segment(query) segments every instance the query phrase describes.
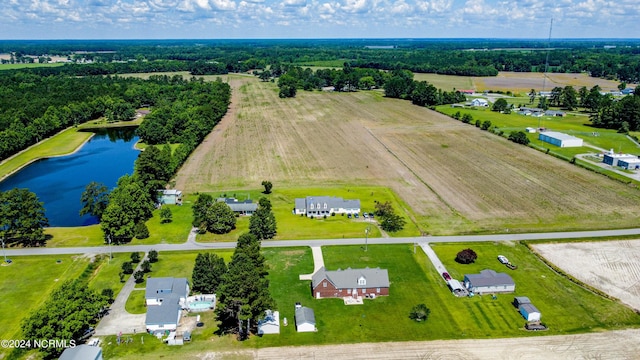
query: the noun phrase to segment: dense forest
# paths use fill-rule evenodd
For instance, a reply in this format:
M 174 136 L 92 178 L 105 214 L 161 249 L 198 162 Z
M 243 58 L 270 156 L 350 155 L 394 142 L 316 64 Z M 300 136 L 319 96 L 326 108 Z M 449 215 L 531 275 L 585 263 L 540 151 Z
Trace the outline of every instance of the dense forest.
M 195 74 L 233 72 L 242 72 L 254 69 L 264 69 L 273 64 L 290 64 L 298 66 L 316 65 L 338 61 L 340 67 L 346 61 L 353 67 L 389 70 L 402 69 L 420 72 L 472 76 L 496 76 L 498 71 L 539 72 L 543 71 L 576 73 L 586 72 L 595 77 L 604 77 L 632 83 L 640 82 L 640 42 L 636 40 L 554 40 L 550 42 L 541 40 L 448 39 L 368 39 L 364 40 L 193 40 L 67 41 L 34 41 L 28 42 L 0 41 L 0 53 L 14 53 L 13 60 L 26 59 L 27 54 L 36 57 L 56 55 L 66 57 L 71 61 L 77 62 L 110 63 L 107 67 L 83 67 L 69 66 L 63 70 L 38 70 L 48 72 L 62 71 L 67 74 L 86 75 L 81 72 L 90 71 L 97 74 L 100 70 L 111 74 L 129 72 L 148 72 L 150 66 L 162 71 L 190 71 Z

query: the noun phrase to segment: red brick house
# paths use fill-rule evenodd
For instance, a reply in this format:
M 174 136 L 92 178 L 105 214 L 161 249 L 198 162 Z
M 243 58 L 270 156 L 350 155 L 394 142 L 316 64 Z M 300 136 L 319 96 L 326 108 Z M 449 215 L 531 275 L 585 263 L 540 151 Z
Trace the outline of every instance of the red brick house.
M 311 287 L 313 296 L 317 299 L 324 298 L 340 298 L 349 296 L 356 297 L 368 297 L 385 296 L 389 295 L 389 280 L 387 270 L 378 268 L 353 269 L 349 268 L 344 270 L 328 271 L 322 266 L 312 277 Z

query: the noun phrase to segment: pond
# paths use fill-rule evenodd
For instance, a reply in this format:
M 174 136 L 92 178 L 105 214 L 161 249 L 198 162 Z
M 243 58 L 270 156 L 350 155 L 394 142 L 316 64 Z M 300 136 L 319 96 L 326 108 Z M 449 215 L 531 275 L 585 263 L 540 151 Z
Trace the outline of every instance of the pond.
M 76 152 L 66 156 L 43 159 L 37 161 L 27 166 L 11 176 L 0 182 L 0 190 L 5 191 L 14 188 L 27 188 L 38 196 L 39 200 L 44 203 L 45 213 L 51 227 L 66 227 L 90 225 L 98 223 L 98 218 L 87 215 L 80 217 L 79 212 L 82 206 L 80 200 L 81 195 L 87 184 L 93 181 L 105 184 L 109 190 L 115 187 L 118 179 L 123 175 L 133 173 L 134 163 L 140 152 L 133 147 L 139 138 L 135 134 L 135 128 L 119 128 L 98 131 L 93 137 Z

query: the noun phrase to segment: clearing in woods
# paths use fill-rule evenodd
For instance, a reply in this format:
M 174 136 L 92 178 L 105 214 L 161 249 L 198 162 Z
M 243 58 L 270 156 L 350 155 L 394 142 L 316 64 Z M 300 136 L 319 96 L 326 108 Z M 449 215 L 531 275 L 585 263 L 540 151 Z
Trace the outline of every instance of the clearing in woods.
M 384 98 L 380 92 L 331 93 L 299 91 L 295 99 L 279 99 L 276 85 L 252 77 L 228 76 L 233 91 L 231 107 L 222 121 L 196 150 L 180 170 L 176 179 L 176 187 L 188 192 L 259 188 L 263 180 L 273 181 L 274 188 L 299 187 L 376 185 L 389 187 L 408 204 L 410 215 L 424 233 L 436 234 L 518 231 L 540 231 L 626 227 L 636 226 L 640 211 L 640 191 L 526 147 L 511 142 L 404 100 Z

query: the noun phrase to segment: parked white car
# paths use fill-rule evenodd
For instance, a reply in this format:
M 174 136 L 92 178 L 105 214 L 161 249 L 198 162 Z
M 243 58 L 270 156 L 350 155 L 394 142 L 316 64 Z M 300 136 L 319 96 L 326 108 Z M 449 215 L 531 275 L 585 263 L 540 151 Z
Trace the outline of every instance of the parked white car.
M 504 264 L 508 264 L 509 262 L 509 261 L 506 257 L 502 255 L 498 255 L 498 257 L 497 257 L 500 262 L 500 263 Z

